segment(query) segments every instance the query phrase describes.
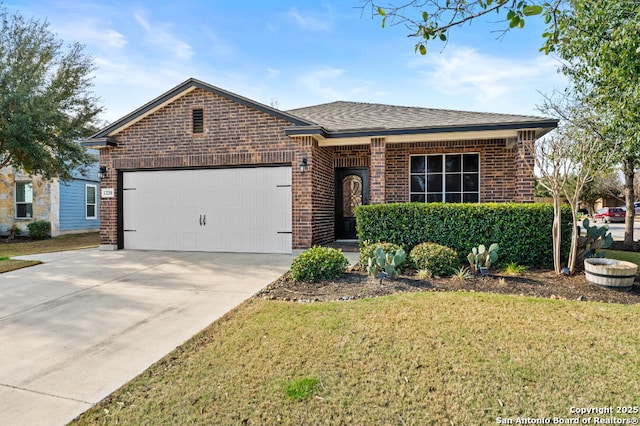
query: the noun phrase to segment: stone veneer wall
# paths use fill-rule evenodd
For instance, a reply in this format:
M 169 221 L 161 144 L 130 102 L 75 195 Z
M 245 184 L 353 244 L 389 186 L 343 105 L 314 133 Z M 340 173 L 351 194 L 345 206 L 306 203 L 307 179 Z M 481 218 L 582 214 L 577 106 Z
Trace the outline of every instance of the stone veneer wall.
M 15 222 L 24 234 L 28 232 L 27 225 L 36 220 L 45 220 L 51 222 L 52 232 L 54 236 L 59 234 L 59 183 L 58 179 L 46 180 L 38 176 L 33 176 L 20 172 L 15 172 L 12 167 L 5 167 L 0 170 L 0 235 L 7 235 L 9 229 Z M 29 219 L 15 219 L 15 183 L 18 181 L 31 182 L 33 187 L 33 218 Z

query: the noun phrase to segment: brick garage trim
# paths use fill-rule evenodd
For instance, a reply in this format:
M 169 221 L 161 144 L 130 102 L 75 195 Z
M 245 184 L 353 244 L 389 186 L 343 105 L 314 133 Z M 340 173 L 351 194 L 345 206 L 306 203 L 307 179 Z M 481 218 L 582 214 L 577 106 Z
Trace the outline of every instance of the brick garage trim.
M 292 123 L 283 119 L 207 91 L 196 88 L 116 134 L 113 138 L 118 146 L 101 148 L 100 163 L 108 169 L 107 177 L 102 181 L 102 187 L 121 189 L 122 183 L 117 180 L 122 171 L 161 169 L 202 168 L 233 166 L 255 166 L 279 164 L 289 164 L 296 166 L 295 160 L 297 150 L 296 141 L 286 136 L 283 130 Z M 117 230 L 122 229 L 121 197 L 101 199 L 101 245 L 105 247 L 122 247 L 122 237 Z M 191 129 L 193 108 L 202 108 L 204 112 L 204 133 L 194 136 Z M 295 240 L 302 236 L 300 227 L 294 226 L 293 237 L 294 245 L 300 245 Z M 293 200 L 293 214 L 302 207 Z

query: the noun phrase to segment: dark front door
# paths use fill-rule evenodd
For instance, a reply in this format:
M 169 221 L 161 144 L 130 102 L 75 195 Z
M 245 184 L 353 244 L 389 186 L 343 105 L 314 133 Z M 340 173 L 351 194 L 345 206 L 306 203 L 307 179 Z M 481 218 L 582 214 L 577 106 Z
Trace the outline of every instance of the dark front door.
M 340 168 L 336 170 L 335 177 L 336 197 L 335 201 L 336 221 L 335 231 L 336 239 L 353 239 L 357 238 L 356 231 L 355 206 L 366 205 L 369 201 L 369 170 L 366 168 Z

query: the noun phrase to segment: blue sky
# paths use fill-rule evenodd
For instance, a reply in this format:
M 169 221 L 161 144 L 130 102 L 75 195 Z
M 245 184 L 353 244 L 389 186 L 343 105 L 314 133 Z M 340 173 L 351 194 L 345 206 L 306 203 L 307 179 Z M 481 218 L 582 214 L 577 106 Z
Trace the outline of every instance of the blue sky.
M 71 0 L 5 0 L 4 5 L 9 11 L 47 21 L 64 41 L 80 41 L 94 58 L 98 68 L 95 72 L 94 89 L 106 109 L 102 120 L 112 122 L 189 78 L 193 77 L 265 104 L 275 104 L 283 110 L 340 100 L 451 109 L 537 115 L 536 105 L 541 103 L 540 92 L 549 93 L 555 88 L 564 88 L 565 80 L 556 71 L 558 60 L 540 53 L 542 26 L 535 18 L 528 21 L 525 29 L 511 31 L 500 41 L 495 30 L 502 28 L 498 16 L 455 30 L 446 46 L 434 42 L 427 56 L 414 54 L 414 42 L 403 27 L 392 26 L 382 29 L 378 18 L 360 9 L 360 0 L 287 0 L 253 1 L 186 0 L 178 1 L 119 0 L 105 1 Z

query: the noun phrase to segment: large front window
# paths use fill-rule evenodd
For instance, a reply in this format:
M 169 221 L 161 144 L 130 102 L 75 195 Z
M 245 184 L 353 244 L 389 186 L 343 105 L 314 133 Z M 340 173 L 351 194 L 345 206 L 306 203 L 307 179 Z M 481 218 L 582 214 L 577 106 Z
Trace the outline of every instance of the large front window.
M 15 205 L 15 214 L 16 218 L 21 219 L 29 219 L 33 217 L 33 191 L 31 182 L 16 182 Z
M 479 153 L 471 154 L 453 154 L 419 155 L 411 156 L 410 169 L 410 201 L 415 202 L 479 202 Z

